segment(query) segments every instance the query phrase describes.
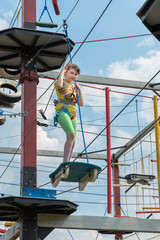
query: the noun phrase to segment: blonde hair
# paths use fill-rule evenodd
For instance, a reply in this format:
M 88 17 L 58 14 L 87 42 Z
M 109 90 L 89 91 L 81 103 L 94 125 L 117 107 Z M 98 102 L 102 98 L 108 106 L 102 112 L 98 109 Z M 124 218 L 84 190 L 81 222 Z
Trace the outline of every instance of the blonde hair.
M 66 67 L 67 71 L 72 68 L 76 70 L 79 76 L 80 72 L 80 69 L 76 64 L 70 63 L 66 65 Z

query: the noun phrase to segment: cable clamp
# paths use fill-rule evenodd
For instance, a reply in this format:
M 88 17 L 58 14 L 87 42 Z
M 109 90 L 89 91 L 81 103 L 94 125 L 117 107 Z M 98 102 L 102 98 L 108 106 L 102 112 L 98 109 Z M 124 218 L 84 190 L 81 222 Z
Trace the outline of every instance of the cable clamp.
M 37 125 L 43 127 L 48 127 L 48 124 L 44 123 L 39 123 L 41 122 L 37 121 Z

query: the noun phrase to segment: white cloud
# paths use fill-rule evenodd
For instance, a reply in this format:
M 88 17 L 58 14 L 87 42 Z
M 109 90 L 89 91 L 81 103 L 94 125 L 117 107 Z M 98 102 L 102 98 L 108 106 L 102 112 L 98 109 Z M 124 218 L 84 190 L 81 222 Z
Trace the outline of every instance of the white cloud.
M 8 11 L 4 13 L 3 12 L 3 16 L 7 19 L 9 18 L 9 19 L 13 17 L 13 11 L 11 10 L 9 11 Z
M 144 39 L 137 44 L 137 47 L 149 47 L 153 46 L 154 42 L 154 41 L 153 37 L 148 37 Z
M 116 140 L 112 140 L 112 147 L 117 147 L 125 145 L 129 140 L 128 139 L 131 139 L 133 137 L 129 132 L 121 130 L 122 129 L 117 129 L 115 134 L 117 137 L 121 137 L 121 140 L 117 139 Z M 124 139 L 122 139 L 123 137 Z M 126 137 L 127 139 L 125 139 Z
M 0 19 L 0 30 L 2 30 L 8 28 L 9 26 L 6 20 L 1 18 Z
M 148 51 L 145 56 L 141 56 L 137 58 L 133 59 L 129 59 L 122 61 L 117 61 L 109 65 L 106 69 L 106 75 L 107 77 L 137 81 L 142 81 L 147 82 L 159 71 L 160 67 L 159 61 L 160 55 L 160 51 Z M 123 100 L 127 95 L 115 93 L 111 93 L 114 98 L 112 100 L 112 104 L 115 105 L 121 105 L 123 102 Z M 146 121 L 148 123 L 152 121 L 153 119 L 153 113 L 151 114 L 150 110 L 146 111 L 143 111 L 139 114 L 141 118 L 142 119 Z M 119 88 L 111 87 L 111 90 L 117 90 L 123 92 L 134 93 L 134 94 L 138 93 L 139 89 L 135 89 Z M 149 91 L 144 91 L 140 94 L 145 95 L 152 97 L 153 96 L 153 92 Z M 143 100 L 141 108 L 146 110 L 147 106 L 146 99 Z M 158 82 L 160 78 L 160 74 L 159 74 L 153 79 L 152 83 Z M 126 104 L 127 102 L 123 103 Z
M 37 143 L 38 149 L 49 149 L 51 150 L 56 149 L 60 149 L 60 145 L 61 146 L 57 138 L 52 138 L 48 136 L 47 137 L 47 132 L 43 130 L 41 128 L 41 127 L 38 127 L 38 131 L 40 131 L 39 133 L 38 132 Z M 43 131 L 41 131 L 39 130 L 41 129 Z
M 103 75 L 104 74 L 104 70 L 103 69 L 99 69 L 98 71 L 99 75 Z
M 70 232 L 74 239 L 81 239 L 85 240 L 92 239 L 96 239 L 97 233 L 96 231 L 91 231 L 87 230 L 89 231 L 77 230 L 70 230 Z M 71 237 L 68 231 L 66 230 L 57 230 L 57 229 L 53 231 L 46 239 L 46 240 L 50 240 L 56 238 L 56 240 L 59 240 L 64 239 L 64 235 L 65 236 L 65 240 L 70 240 L 71 238 Z M 111 240 L 114 239 L 114 234 L 113 236 L 111 235 L 107 235 L 107 236 L 99 234 L 98 236 L 98 240 L 105 239 Z
M 98 89 L 95 89 L 87 87 L 84 89 L 83 87 L 82 91 L 84 96 L 85 105 L 90 106 L 92 107 L 93 111 L 99 114 L 100 114 L 100 113 L 105 111 L 105 91 Z M 101 88 L 102 89 L 103 87 L 104 86 L 100 86 L 97 85 L 93 87 L 97 87 L 96 86 Z M 104 106 L 104 108 L 102 107 L 100 106 Z
M 159 61 L 160 55 L 160 51 L 150 51 L 148 52 L 147 52 L 146 56 L 141 56 L 135 59 L 130 58 L 130 59 L 122 61 L 117 61 L 109 65 L 106 69 L 106 76 L 108 77 L 124 79 L 129 80 L 140 81 L 144 81 L 146 82 L 159 70 L 160 66 Z

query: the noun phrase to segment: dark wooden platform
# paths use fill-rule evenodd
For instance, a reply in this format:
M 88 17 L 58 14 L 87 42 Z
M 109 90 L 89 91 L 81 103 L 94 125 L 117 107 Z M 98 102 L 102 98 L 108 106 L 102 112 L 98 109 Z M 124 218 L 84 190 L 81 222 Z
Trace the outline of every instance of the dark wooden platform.
M 11 196 L 13 197 L 6 197 L 0 198 L 0 221 L 17 221 L 19 218 L 22 211 L 25 210 L 26 212 L 27 208 L 30 212 L 33 209 L 37 214 L 42 213 L 47 213 L 64 214 L 68 215 L 76 211 L 78 206 L 78 205 L 72 202 L 66 200 L 48 199 L 39 198 L 21 197 L 17 197 Z
M 65 61 L 68 55 L 68 45 L 65 34 L 55 33 L 51 32 L 41 31 L 31 29 L 15 28 L 11 28 L 0 31 L 0 57 L 0 67 L 3 68 L 15 69 L 20 71 L 23 58 L 23 54 L 28 54 L 29 58 L 25 61 L 32 66 L 32 71 L 34 68 L 33 61 L 29 61 L 36 57 L 37 71 L 42 72 L 53 70 L 60 68 Z M 70 38 L 69 43 L 70 52 L 73 48 L 75 44 Z

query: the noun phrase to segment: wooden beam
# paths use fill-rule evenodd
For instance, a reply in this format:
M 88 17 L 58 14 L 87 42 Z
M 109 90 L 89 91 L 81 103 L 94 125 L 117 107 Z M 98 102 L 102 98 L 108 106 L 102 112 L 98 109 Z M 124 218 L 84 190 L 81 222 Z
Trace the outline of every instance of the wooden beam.
M 59 151 L 43 150 L 37 150 L 37 156 L 54 157 L 63 157 L 64 154 L 63 151 Z M 19 154 L 17 155 L 21 154 L 21 150 L 20 148 L 17 152 L 17 148 L 1 147 L 0 148 L 0 153 L 7 154 Z M 106 160 L 106 155 L 104 154 L 89 154 L 89 159 L 104 160 Z M 77 157 L 79 153 L 78 152 L 74 152 L 72 155 L 72 158 L 76 158 Z M 87 157 L 84 155 L 78 158 L 82 159 L 84 159 Z
M 160 227 L 159 220 L 151 219 L 128 218 L 114 217 L 106 217 L 88 216 L 68 215 L 52 214 L 38 214 L 38 226 L 41 227 L 46 227 L 64 229 L 71 229 L 88 230 L 92 230 L 110 232 L 136 232 L 155 233 L 160 233 Z
M 119 79 L 115 78 L 102 77 L 96 76 L 84 75 L 80 75 L 79 77 L 78 75 L 77 81 L 81 83 L 85 83 L 94 84 L 103 85 L 127 88 L 141 89 L 145 86 L 147 82 L 138 81 L 132 80 Z M 59 73 L 60 72 L 55 71 L 46 72 L 46 73 L 38 76 L 46 76 L 51 77 L 56 79 L 58 77 Z M 160 85 L 156 85 L 153 87 L 152 87 L 149 85 L 148 84 L 145 88 L 145 90 L 149 90 L 160 91 Z
M 20 229 L 20 224 L 21 223 L 17 222 L 9 228 L 1 237 L 1 240 L 15 240 L 19 237 Z

